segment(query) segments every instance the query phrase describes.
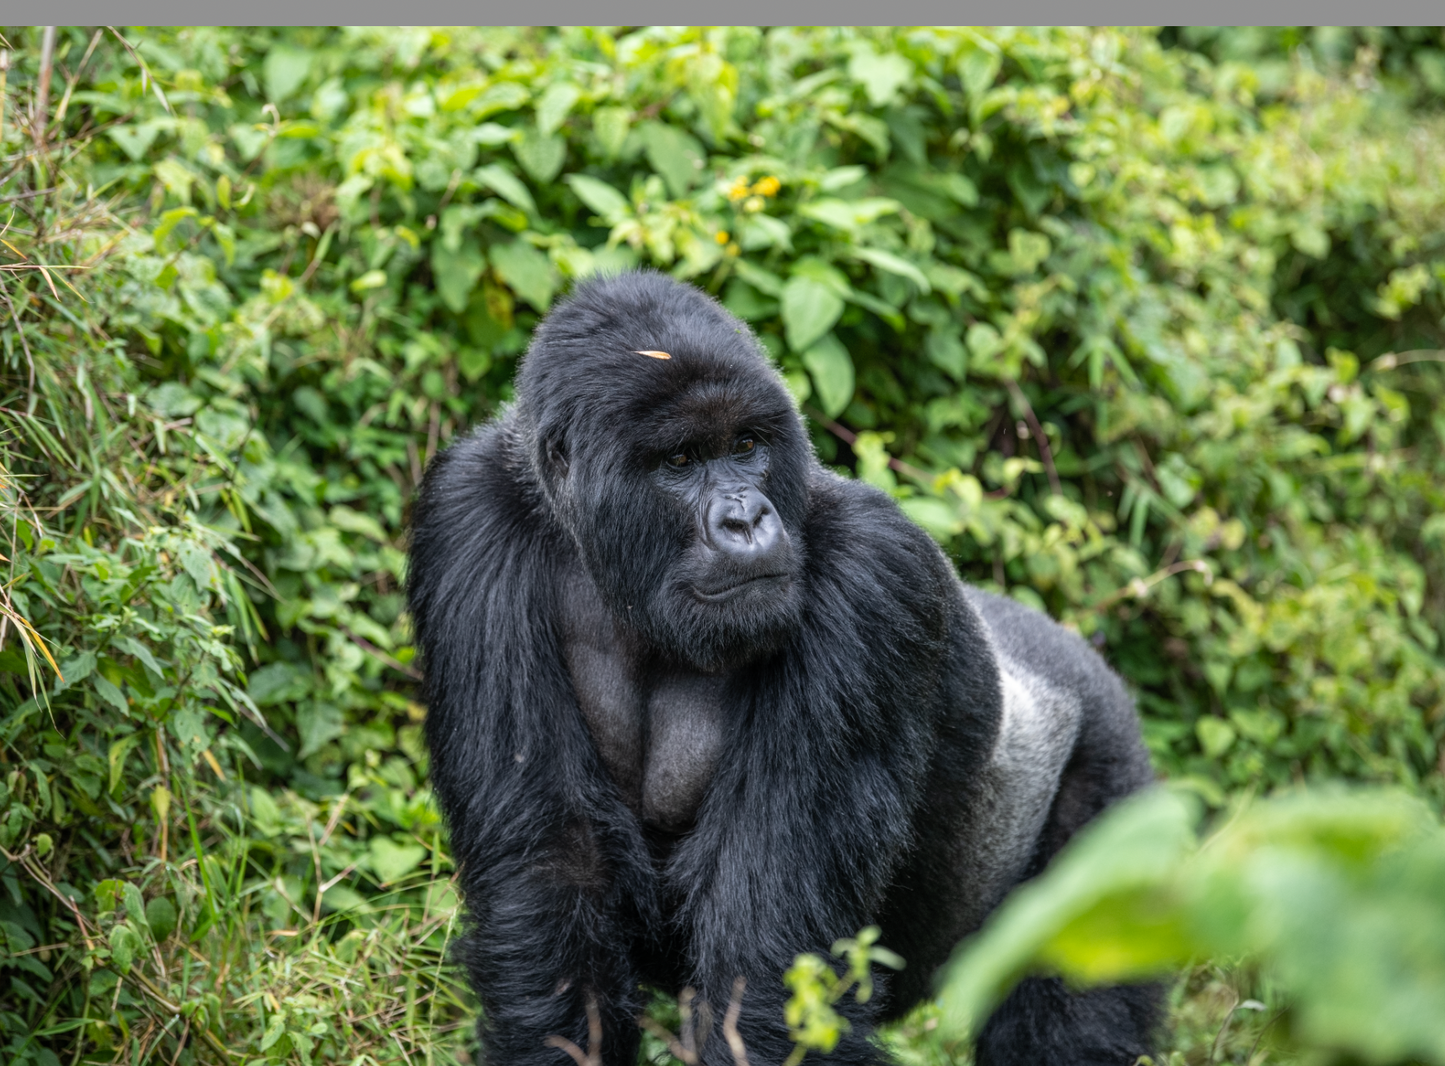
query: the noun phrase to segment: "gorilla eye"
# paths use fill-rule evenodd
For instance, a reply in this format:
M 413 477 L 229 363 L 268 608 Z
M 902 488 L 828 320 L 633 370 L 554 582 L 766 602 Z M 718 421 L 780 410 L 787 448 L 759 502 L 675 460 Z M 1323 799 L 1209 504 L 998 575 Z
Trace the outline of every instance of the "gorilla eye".
M 753 452 L 756 446 L 756 442 L 754 438 L 750 436 L 742 436 L 735 443 L 732 450 L 734 455 L 744 455 Z
M 690 463 L 689 457 L 684 453 L 679 452 L 668 457 L 665 461 L 668 466 L 677 469 L 683 468 Z

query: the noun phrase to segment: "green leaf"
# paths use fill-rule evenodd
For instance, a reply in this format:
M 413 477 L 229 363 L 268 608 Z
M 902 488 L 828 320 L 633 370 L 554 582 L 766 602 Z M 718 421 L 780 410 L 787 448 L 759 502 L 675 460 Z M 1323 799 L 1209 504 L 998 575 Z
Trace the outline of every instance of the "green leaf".
M 941 1031 L 952 1040 L 976 1030 L 992 1007 L 1052 938 L 1110 896 L 1124 895 L 1132 899 L 1165 883 L 1194 842 L 1192 809 L 1185 799 L 1161 789 L 1153 789 L 1120 802 L 1107 818 L 1087 825 L 1039 878 L 1018 889 L 989 917 L 980 933 L 963 944 L 943 973 Z
M 797 210 L 799 214 L 844 231 L 852 231 L 870 223 L 887 214 L 895 213 L 901 209 L 901 204 L 896 200 L 880 197 L 870 197 L 851 201 L 829 198 L 822 198 L 803 205 Z
M 970 99 L 971 106 L 976 109 L 981 103 L 984 95 L 992 85 L 1002 65 L 1002 59 L 998 46 L 976 37 L 962 53 L 958 66 L 960 80 Z
M 852 400 L 855 388 L 855 373 L 852 359 L 844 345 L 830 333 L 813 343 L 802 355 L 802 360 L 811 377 L 814 398 L 825 415 L 830 418 L 837 417 Z
M 781 311 L 789 347 L 798 352 L 808 349 L 831 329 L 842 314 L 845 302 L 832 287 L 814 277 L 794 276 L 783 286 L 781 294 Z
M 472 292 L 486 267 L 486 260 L 474 240 L 466 240 L 457 251 L 448 251 L 446 242 L 438 240 L 431 243 L 431 264 L 436 291 L 447 308 L 459 315 L 466 311 Z
M 263 80 L 268 100 L 274 103 L 281 103 L 291 96 L 293 92 L 301 86 L 308 76 L 313 56 L 310 50 L 298 49 L 283 45 L 277 45 L 270 48 L 262 65 Z
M 123 776 L 125 761 L 128 754 L 143 738 L 143 734 L 138 732 L 126 735 L 111 743 L 108 750 L 108 759 L 109 775 L 107 792 L 112 796 L 116 795 Z
M 101 674 L 97 673 L 91 676 L 91 684 L 97 695 L 123 715 L 129 715 L 129 708 L 127 700 L 121 689 L 114 683 Z
M 180 222 L 185 219 L 199 217 L 199 212 L 191 207 L 179 207 L 164 212 L 151 234 L 158 251 L 162 251 L 167 238 Z
M 145 904 L 141 893 L 138 887 L 129 881 L 121 883 L 121 899 L 125 906 L 127 921 L 133 924 L 140 932 L 149 933 L 150 929 L 145 917 Z
M 53 691 L 57 694 L 89 677 L 97 664 L 97 656 L 93 650 L 85 650 L 59 664 L 61 679 L 56 682 Z
M 112 964 L 122 975 L 127 974 L 138 951 L 143 950 L 143 942 L 137 932 L 126 922 L 119 922 L 111 930 L 108 940 Z
M 895 52 L 878 54 L 869 49 L 860 49 L 853 53 L 848 65 L 849 76 L 864 87 L 870 103 L 873 107 L 882 107 L 892 102 L 900 89 L 913 79 L 913 65 L 906 57 Z
M 122 125 L 111 128 L 107 132 L 108 136 L 117 144 L 132 162 L 140 162 L 162 131 L 162 124 L 153 122 L 145 122 L 132 125 Z
M 632 111 L 625 107 L 604 107 L 596 110 L 593 114 L 593 130 L 599 145 L 607 159 L 615 158 L 621 151 L 626 140 L 630 127 Z
M 613 225 L 627 214 L 631 206 L 627 199 L 612 186 L 596 178 L 581 174 L 569 174 L 563 179 L 583 203 L 600 217 L 606 224 Z
M 930 331 L 924 345 L 925 353 L 933 364 L 946 372 L 956 381 L 962 382 L 966 375 L 969 351 L 954 328 L 945 327 Z
M 491 164 L 477 168 L 473 174 L 475 180 L 496 192 L 515 207 L 531 215 L 537 214 L 537 206 L 530 192 L 522 181 L 499 164 Z
M 320 750 L 329 742 L 345 733 L 346 723 L 341 711 L 329 703 L 318 701 L 308 701 L 297 708 L 297 727 L 301 742 L 301 746 L 297 753 L 297 759 L 304 759 Z
M 358 294 L 384 287 L 388 281 L 386 271 L 375 269 L 366 272 L 351 282 L 349 286 L 351 291 Z
M 562 169 L 566 159 L 567 143 L 562 137 L 544 135 L 535 129 L 527 130 L 522 138 L 513 144 L 513 151 L 518 161 L 526 173 L 541 185 L 546 185 L 555 179 Z
M 426 856 L 426 850 L 422 845 L 410 842 L 399 844 L 384 836 L 371 837 L 368 848 L 371 869 L 382 884 L 388 884 L 398 881 L 417 868 Z
M 880 269 L 905 278 L 914 284 L 922 294 L 928 294 L 931 290 L 931 286 L 927 278 L 918 267 L 892 252 L 874 248 L 855 248 L 850 250 L 851 255 Z
M 575 104 L 582 95 L 581 89 L 573 83 L 564 81 L 555 83 L 548 87 L 537 101 L 536 108 L 537 127 L 543 136 L 550 136 L 560 127 Z
M 144 913 L 153 937 L 159 943 L 165 941 L 176 928 L 178 917 L 176 909 L 171 900 L 163 896 L 157 896 L 146 903 Z
M 509 244 L 494 246 L 490 252 L 493 265 L 501 279 L 515 292 L 539 311 L 544 311 L 549 307 L 556 285 L 555 273 L 550 261 L 545 254 L 520 238 Z
M 683 198 L 701 176 L 706 162 L 706 153 L 701 144 L 690 134 L 676 127 L 656 122 L 646 122 L 639 129 L 649 163 L 654 171 L 663 178 L 672 197 L 676 199 Z
M 1195 728 L 1205 755 L 1211 758 L 1218 758 L 1232 747 L 1236 738 L 1236 730 L 1230 723 L 1222 719 L 1206 715 L 1198 719 Z

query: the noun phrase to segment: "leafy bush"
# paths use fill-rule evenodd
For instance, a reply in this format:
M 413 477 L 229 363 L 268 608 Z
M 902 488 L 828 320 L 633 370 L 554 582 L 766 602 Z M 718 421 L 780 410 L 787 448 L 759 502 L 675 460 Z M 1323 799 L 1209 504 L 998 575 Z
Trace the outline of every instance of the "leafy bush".
M 1294 794 L 1245 807 L 1201 844 L 1193 837 L 1191 805 L 1160 789 L 1132 799 L 1081 834 L 1043 876 L 1016 892 L 953 964 L 941 999 L 946 1037 L 978 1024 L 1006 987 L 1033 963 L 1089 983 L 1157 976 L 1201 958 L 1251 959 L 1264 965 L 1284 1005 L 1267 1033 L 1277 1049 L 1302 1046 L 1372 1062 L 1445 1062 L 1445 927 L 1438 904 L 1445 890 L 1445 828 L 1421 802 L 1388 792 Z
M 531 327 L 568 285 L 594 271 L 649 264 L 702 284 L 753 325 L 800 399 L 823 459 L 885 488 L 952 553 L 966 577 L 1043 606 L 1092 639 L 1135 686 L 1158 767 L 1218 806 L 1232 790 L 1340 776 L 1397 783 L 1442 800 L 1442 357 L 1445 268 L 1438 37 L 1349 38 L 1357 48 L 1118 30 L 234 30 L 61 31 L 47 63 L 40 29 L 11 30 L 1 155 L 5 582 L 0 598 L 0 830 L 7 1056 L 16 1061 L 242 1053 L 298 1061 L 460 1054 L 467 1007 L 441 959 L 456 913 L 442 834 L 428 792 L 402 593 L 404 508 L 431 455 L 503 404 Z

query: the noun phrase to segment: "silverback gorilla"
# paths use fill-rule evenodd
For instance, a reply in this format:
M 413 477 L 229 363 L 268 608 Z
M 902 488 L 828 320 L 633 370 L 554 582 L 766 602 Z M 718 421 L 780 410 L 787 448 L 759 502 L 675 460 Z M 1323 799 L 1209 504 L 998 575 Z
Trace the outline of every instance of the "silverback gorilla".
M 753 1066 L 778 1066 L 789 1052 L 781 975 L 794 958 L 875 923 L 908 965 L 865 1006 L 848 1003 L 852 1025 L 833 1057 L 843 1065 L 881 1062 L 869 1030 L 930 994 L 933 972 L 1015 884 L 1037 873 L 1084 821 L 1152 777 L 1123 685 L 1082 640 L 1031 609 L 962 585 L 940 549 L 879 490 L 833 475 L 818 463 L 790 396 L 750 331 L 700 290 L 645 271 L 585 283 L 540 324 L 518 374 L 515 402 L 497 419 L 449 448 L 430 466 L 414 510 L 408 595 L 425 670 L 432 780 L 447 820 L 472 925 L 459 950 L 485 1011 L 480 1034 L 490 1066 L 567 1063 L 552 1034 L 588 1047 L 589 1001 L 602 1021 L 601 1055 L 607 1066 L 633 1066 L 645 985 L 675 993 L 691 985 L 720 1020 L 738 975 L 747 979 L 738 1028 Z M 1128 1066 L 1149 1049 L 1157 996 L 1151 988 L 1117 987 L 1076 994 L 1056 979 L 1033 977 L 1018 985 L 978 1037 L 981 1066 Z M 733 1062 L 721 1032 L 703 1045 L 705 1064 Z

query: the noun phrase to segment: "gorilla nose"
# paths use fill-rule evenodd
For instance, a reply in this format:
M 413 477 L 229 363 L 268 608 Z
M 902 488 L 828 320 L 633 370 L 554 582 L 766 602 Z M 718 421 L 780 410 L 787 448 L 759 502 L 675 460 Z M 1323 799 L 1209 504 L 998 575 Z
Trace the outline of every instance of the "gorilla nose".
M 718 494 L 709 507 L 706 522 L 708 540 L 716 550 L 740 560 L 762 559 L 786 537 L 782 525 L 769 500 L 760 494 L 742 490 Z

